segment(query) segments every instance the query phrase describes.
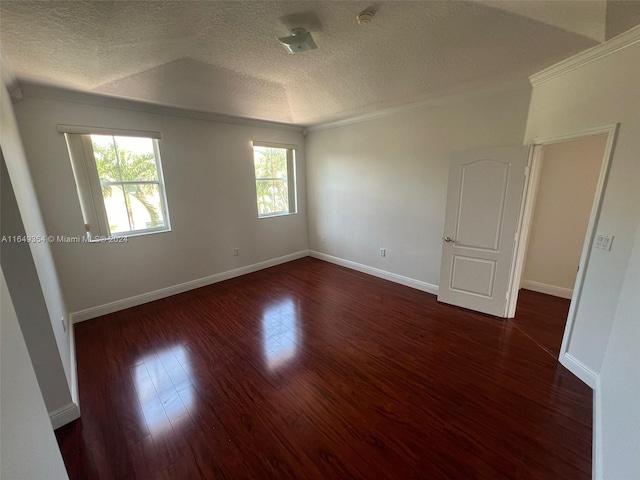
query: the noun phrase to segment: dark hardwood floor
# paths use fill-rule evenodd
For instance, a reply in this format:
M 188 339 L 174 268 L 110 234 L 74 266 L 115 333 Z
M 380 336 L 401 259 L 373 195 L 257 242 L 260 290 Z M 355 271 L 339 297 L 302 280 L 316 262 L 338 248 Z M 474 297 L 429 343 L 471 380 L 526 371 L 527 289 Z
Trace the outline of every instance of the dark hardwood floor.
M 516 316 L 512 321 L 515 327 L 530 338 L 548 353 L 558 358 L 571 300 L 522 289 L 519 292 Z
M 75 325 L 82 418 L 56 431 L 71 479 L 285 479 L 587 479 L 591 477 L 591 444 L 592 392 L 513 323 L 437 303 L 434 296 L 307 257 L 272 268 Z

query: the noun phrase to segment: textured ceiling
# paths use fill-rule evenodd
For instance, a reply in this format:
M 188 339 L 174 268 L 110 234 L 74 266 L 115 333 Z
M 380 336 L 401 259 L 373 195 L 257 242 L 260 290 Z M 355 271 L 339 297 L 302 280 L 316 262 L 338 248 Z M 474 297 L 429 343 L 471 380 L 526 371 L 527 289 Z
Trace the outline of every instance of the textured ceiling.
M 342 1 L 256 1 L 163 1 L 104 1 L 84 2 L 62 1 L 0 1 L 0 38 L 6 59 L 19 80 L 216 113 L 307 125 L 330 121 L 383 108 L 414 102 L 465 88 L 478 88 L 526 77 L 562 59 L 604 41 L 607 27 L 620 30 L 621 26 L 606 24 L 606 1 L 441 1 L 391 1 L 378 3 Z M 295 26 L 311 30 L 319 50 L 289 56 L 276 40 Z M 358 26 L 354 15 L 369 7 L 377 12 L 370 26 Z M 633 12 L 640 2 L 633 2 Z

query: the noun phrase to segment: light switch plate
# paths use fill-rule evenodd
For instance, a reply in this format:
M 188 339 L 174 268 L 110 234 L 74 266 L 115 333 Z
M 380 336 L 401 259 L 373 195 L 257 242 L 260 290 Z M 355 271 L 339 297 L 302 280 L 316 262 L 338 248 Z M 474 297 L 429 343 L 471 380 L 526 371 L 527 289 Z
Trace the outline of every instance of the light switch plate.
M 597 233 L 595 238 L 594 247 L 601 250 L 610 251 L 614 237 L 612 235 L 608 235 Z

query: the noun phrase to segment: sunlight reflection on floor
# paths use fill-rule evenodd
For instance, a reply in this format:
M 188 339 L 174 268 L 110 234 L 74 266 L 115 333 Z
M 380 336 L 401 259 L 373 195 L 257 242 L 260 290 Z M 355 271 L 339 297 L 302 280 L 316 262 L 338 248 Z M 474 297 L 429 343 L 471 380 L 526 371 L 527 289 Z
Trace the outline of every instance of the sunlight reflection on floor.
M 141 413 L 151 434 L 161 434 L 178 428 L 189 415 L 188 411 L 192 408 L 195 398 L 194 386 L 191 381 L 191 368 L 188 360 L 188 355 L 183 345 L 177 345 L 144 357 L 143 361 L 133 367 L 131 371 L 139 401 Z
M 267 362 L 267 366 L 271 369 L 277 368 L 293 359 L 296 355 L 300 338 L 298 319 L 296 307 L 292 298 L 287 298 L 265 309 L 262 320 L 263 334 L 263 344 L 264 352 Z

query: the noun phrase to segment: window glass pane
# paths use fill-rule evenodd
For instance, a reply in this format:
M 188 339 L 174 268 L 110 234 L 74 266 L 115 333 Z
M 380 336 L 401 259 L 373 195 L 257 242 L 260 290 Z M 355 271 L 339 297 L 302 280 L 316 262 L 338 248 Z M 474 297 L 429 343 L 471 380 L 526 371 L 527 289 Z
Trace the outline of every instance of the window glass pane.
M 120 233 L 129 231 L 130 228 L 128 212 L 122 187 L 112 185 L 103 187 L 102 190 L 109 229 L 111 233 Z
M 128 184 L 124 186 L 127 197 L 130 221 L 132 230 L 142 230 L 162 227 L 166 226 L 164 220 L 160 197 L 160 190 L 158 184 Z
M 149 138 L 131 137 L 121 137 L 115 136 L 114 141 L 116 146 L 119 165 L 122 176 L 122 181 L 148 181 L 152 180 L 157 181 L 158 177 L 153 146 L 153 140 Z
M 106 181 L 121 181 L 121 174 L 118 163 L 113 137 L 104 135 L 91 135 L 91 138 L 94 152 L 94 156 L 98 172 L 98 175 L 101 182 Z
M 272 180 L 267 180 L 257 179 L 256 182 L 258 209 L 260 215 L 263 215 L 271 213 L 274 211 L 274 206 L 273 199 L 271 193 L 273 182 Z
M 166 227 L 166 223 L 163 215 L 159 184 L 126 184 L 122 185 L 109 185 L 103 187 L 103 195 L 110 232 L 117 233 Z
M 289 196 L 287 178 L 287 149 L 283 148 L 275 148 L 254 146 L 254 163 L 255 171 L 257 200 L 259 216 L 282 213 L 289 213 Z
M 256 146 L 254 149 L 254 159 L 256 175 L 256 178 L 286 178 L 287 172 L 287 167 L 286 156 L 287 150 L 282 148 L 274 148 L 260 147 Z
M 257 179 L 256 184 L 258 207 L 259 215 L 265 215 L 277 213 L 288 213 L 288 191 L 286 181 L 280 180 L 273 180 Z
M 256 189 L 258 200 L 258 212 L 262 215 L 268 215 L 274 213 L 289 213 L 289 192 L 287 188 L 287 182 L 283 180 L 270 180 L 258 179 L 256 182 Z
M 272 193 L 274 204 L 273 208 L 273 212 L 288 212 L 288 193 L 287 184 L 286 180 L 274 180 L 272 186 Z
M 101 135 L 91 135 L 97 169 L 101 182 L 108 181 L 157 181 L 158 177 L 152 139 L 135 137 L 117 137 Z
M 110 233 L 119 233 L 165 227 L 159 184 L 126 184 L 114 185 L 109 182 L 159 181 L 152 139 L 148 138 L 91 135 L 97 169 L 102 186 Z

